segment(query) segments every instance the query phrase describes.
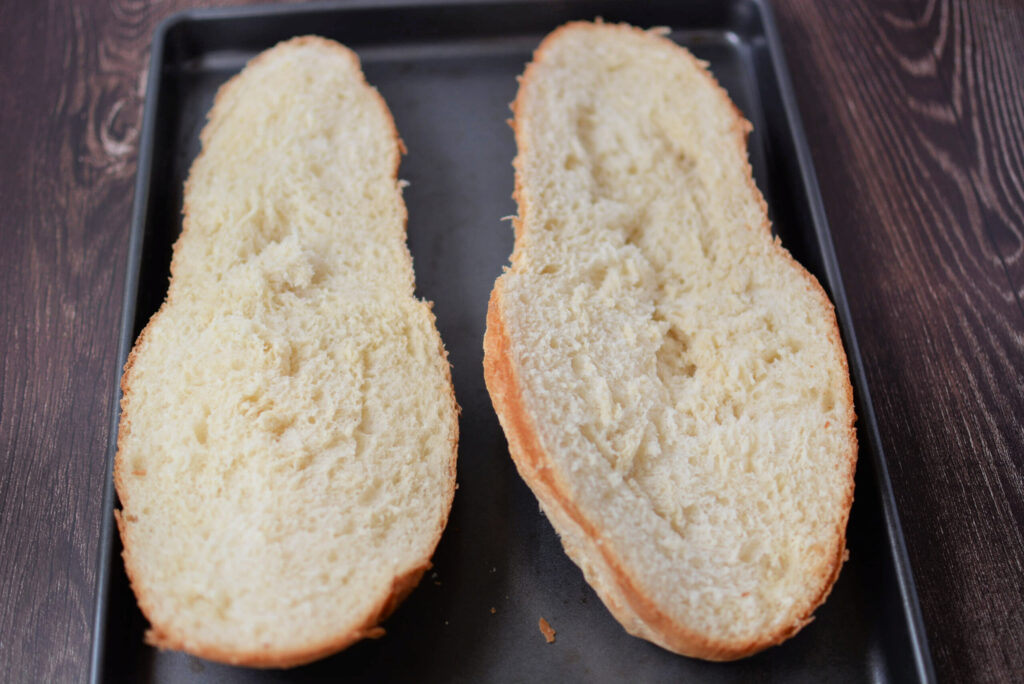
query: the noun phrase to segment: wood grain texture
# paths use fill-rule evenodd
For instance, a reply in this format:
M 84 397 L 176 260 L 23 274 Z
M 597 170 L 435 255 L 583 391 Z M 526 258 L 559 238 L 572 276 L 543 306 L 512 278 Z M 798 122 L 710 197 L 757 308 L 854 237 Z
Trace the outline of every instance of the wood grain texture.
M 1024 677 L 1024 422 L 1024 68 L 1024 5 L 1006 0 L 908 0 L 823 3 L 813 0 L 775 0 L 776 11 L 861 343 L 939 676 L 946 681 L 1021 681 Z M 162 3 L 93 1 L 80 3 L 0 3 L 0 229 L 0 671 L 6 681 L 83 681 L 87 675 L 105 450 L 107 444 L 139 121 L 150 37 L 157 21 L 187 4 L 181 0 Z
M 0 172 L 0 369 L 0 678 L 12 682 L 73 682 L 87 679 L 106 451 L 116 376 L 116 355 L 139 133 L 151 35 L 161 18 L 197 3 L 120 1 L 112 2 L 0 3 Z
M 3 372 L 0 388 L 0 671 L 6 681 L 78 682 L 86 677 L 90 642 L 101 502 L 128 229 L 142 93 L 141 77 L 153 23 L 166 10 L 133 3 L 49 3 L 0 4 L 0 87 L 5 96 L 0 111 L 0 204 L 3 208 L 0 271 L 0 342 Z
M 998 2 L 931 2 L 827 4 L 795 0 L 778 3 L 780 24 L 858 332 L 938 674 L 947 681 L 1019 681 L 1024 675 L 1024 536 L 1024 312 L 1021 308 L 1022 165 L 1024 46 L 1024 12 Z

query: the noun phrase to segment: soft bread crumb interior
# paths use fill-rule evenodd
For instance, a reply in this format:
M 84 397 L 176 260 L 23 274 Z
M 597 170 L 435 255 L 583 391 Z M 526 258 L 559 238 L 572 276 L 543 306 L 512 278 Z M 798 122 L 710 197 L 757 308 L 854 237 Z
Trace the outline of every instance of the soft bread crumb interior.
M 202 654 L 244 659 L 253 653 L 302 654 L 367 626 L 391 594 L 395 579 L 426 565 L 446 520 L 453 489 L 456 419 L 446 359 L 428 305 L 412 298 L 413 272 L 404 240 L 405 209 L 395 174 L 400 154 L 394 128 L 383 101 L 365 82 L 354 54 L 326 41 L 299 38 L 263 54 L 221 90 L 188 184 L 186 230 L 176 245 L 168 301 L 143 334 L 127 373 L 117 468 L 124 537 L 134 587 L 156 632 Z
M 742 145 L 745 123 L 696 61 L 665 40 L 624 27 L 588 25 L 548 40 L 524 79 L 516 106 L 520 216 L 512 270 L 502 277 L 500 304 L 524 403 L 544 451 L 572 503 L 600 531 L 601 541 L 647 595 L 681 626 L 714 640 L 737 643 L 777 631 L 811 609 L 826 589 L 841 547 L 852 487 L 852 411 L 845 359 L 835 331 L 834 313 L 816 283 L 772 241 Z

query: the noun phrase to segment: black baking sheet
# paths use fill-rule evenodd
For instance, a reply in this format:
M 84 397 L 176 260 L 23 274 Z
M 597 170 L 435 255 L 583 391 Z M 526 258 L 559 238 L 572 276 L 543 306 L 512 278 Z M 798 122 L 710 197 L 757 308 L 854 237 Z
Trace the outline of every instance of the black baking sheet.
M 145 623 L 128 588 L 111 513 L 116 501 L 109 475 L 116 446 L 116 412 L 112 419 L 91 673 L 93 682 L 283 682 L 306 681 L 391 682 L 932 681 L 932 669 L 867 387 L 824 214 L 769 8 L 755 0 L 675 2 L 592 1 L 527 2 L 390 2 L 223 9 L 182 13 L 163 22 L 154 37 L 136 189 L 119 359 L 122 365 L 137 334 L 165 297 L 172 243 L 179 232 L 183 182 L 199 147 L 198 136 L 217 88 L 256 53 L 294 35 L 315 33 L 341 41 L 359 52 L 368 81 L 383 93 L 409 151 L 400 168 L 409 215 L 408 239 L 416 270 L 418 295 L 434 302 L 439 330 L 450 352 L 456 396 L 462 408 L 457 491 L 449 523 L 434 558 L 435 567 L 385 625 L 388 635 L 303 668 L 263 671 L 227 667 L 179 653 L 157 651 L 142 642 Z M 855 387 L 861 449 L 848 541 L 851 557 L 817 619 L 786 644 L 737 663 L 713 664 L 678 656 L 625 633 L 585 582 L 514 469 L 482 376 L 482 339 L 489 291 L 512 251 L 512 229 L 503 219 L 517 211 L 512 200 L 514 141 L 506 121 L 520 74 L 543 35 L 567 20 L 596 18 L 672 28 L 672 37 L 705 61 L 755 127 L 749 146 L 755 177 L 769 204 L 775 229 L 795 257 L 819 278 L 836 303 Z M 542 616 L 557 630 L 557 642 L 548 646 L 537 627 Z

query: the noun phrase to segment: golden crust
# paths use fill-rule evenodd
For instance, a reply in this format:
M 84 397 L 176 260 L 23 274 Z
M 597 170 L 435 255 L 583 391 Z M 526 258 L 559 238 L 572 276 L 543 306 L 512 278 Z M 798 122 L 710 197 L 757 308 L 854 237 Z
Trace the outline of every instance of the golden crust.
M 260 668 L 288 668 L 312 662 L 342 650 L 365 638 L 380 638 L 385 632 L 379 624 L 387 618 L 418 584 L 424 572 L 431 567 L 430 554 L 418 560 L 393 579 L 389 590 L 363 616 L 356 619 L 340 633 L 327 635 L 322 640 L 291 649 L 257 648 L 242 650 L 225 649 L 215 645 L 196 643 L 186 635 L 157 623 L 150 593 L 132 555 L 131 537 L 122 511 L 129 506 L 130 495 L 124 479 L 129 475 L 123 456 L 122 441 L 131 429 L 131 415 L 125 410 L 130 402 L 134 365 L 139 352 L 147 343 L 155 322 L 174 298 L 174 278 L 181 240 L 188 234 L 190 209 L 187 201 L 192 175 L 185 182 L 185 205 L 182 231 L 174 245 L 171 266 L 171 278 L 167 297 L 140 334 L 126 361 L 121 382 L 122 398 L 113 479 L 123 509 L 113 511 L 123 546 L 122 556 L 129 582 L 141 611 L 151 625 L 145 636 L 146 643 L 162 649 L 179 650 L 216 662 Z M 438 353 L 445 361 L 444 368 L 454 418 L 450 427 L 449 441 L 451 449 L 448 483 L 443 516 L 429 548 L 436 548 L 447 522 L 456 487 L 456 468 L 459 408 L 454 395 L 447 353 L 438 333 L 434 314 L 430 310 L 429 315 L 437 342 Z M 336 51 L 354 64 L 360 73 L 358 55 L 341 44 L 316 36 L 303 36 L 279 43 L 272 50 L 290 46 L 317 45 Z M 385 101 L 376 89 L 371 88 L 396 143 L 392 176 L 396 183 L 404 146 Z M 207 121 L 216 120 L 223 105 L 224 94 L 238 82 L 237 75 L 219 88 Z M 267 58 L 268 49 L 249 61 L 247 68 Z M 407 212 L 403 202 L 403 224 L 407 224 Z
M 829 320 L 829 338 L 842 366 L 843 387 L 838 388 L 847 416 L 847 450 L 841 457 L 848 465 L 847 487 L 842 496 L 844 513 L 833 537 L 833 551 L 823 566 L 811 573 L 810 583 L 816 589 L 796 605 L 791 619 L 774 631 L 746 641 L 722 641 L 698 633 L 675 621 L 629 574 L 610 546 L 603 541 L 600 528 L 579 509 L 542 447 L 533 419 L 526 408 L 502 309 L 503 277 L 499 277 L 490 297 L 484 343 L 484 371 L 486 385 L 508 441 L 510 454 L 521 476 L 533 490 L 560 537 L 569 556 L 583 569 L 587 580 L 629 633 L 649 640 L 676 653 L 720 662 L 743 658 L 787 640 L 813 619 L 812 612 L 826 600 L 848 555 L 845 546 L 845 529 L 852 501 L 857 449 L 852 387 L 849 382 L 848 366 L 832 304 L 820 284 L 771 235 L 765 202 L 752 177 L 750 165 L 746 162 L 746 180 L 761 209 L 763 221 L 750 229 L 761 231 L 766 239 L 771 240 L 775 253 L 804 279 L 806 286 L 820 304 L 821 315 Z M 729 105 L 735 115 L 734 134 L 738 153 L 746 159 L 747 137 L 752 127 L 714 78 L 693 55 L 656 31 L 646 32 L 626 24 L 571 22 L 556 29 L 543 40 L 521 78 L 518 95 L 512 105 L 514 130 L 518 149 L 513 197 L 519 205 L 519 215 L 514 219 L 515 239 L 511 268 L 513 272 L 528 235 L 530 204 L 523 183 L 524 161 L 530 149 L 522 129 L 524 94 L 547 50 L 565 31 L 615 31 L 652 36 L 684 58 L 699 66 L 709 83 Z

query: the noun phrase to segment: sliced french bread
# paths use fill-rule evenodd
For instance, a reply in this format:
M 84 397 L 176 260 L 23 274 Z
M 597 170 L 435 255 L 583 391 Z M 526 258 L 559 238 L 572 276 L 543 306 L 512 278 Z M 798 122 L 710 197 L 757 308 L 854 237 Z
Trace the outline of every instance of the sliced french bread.
M 857 449 L 851 385 L 832 306 L 818 283 L 771 236 L 765 204 L 752 179 L 746 152 L 747 123 L 701 62 L 663 35 L 623 25 L 572 23 L 546 37 L 525 72 L 513 108 L 517 144 L 515 245 L 510 268 L 498 279 L 491 297 L 484 345 L 486 382 L 519 472 L 536 495 L 571 557 L 625 630 L 675 652 L 716 661 L 741 658 L 787 639 L 808 623 L 828 594 L 843 563 Z
M 404 241 L 406 213 L 397 176 L 401 144 L 383 98 L 365 82 L 355 53 L 324 38 L 304 37 L 287 41 L 260 55 L 219 91 L 186 187 L 184 229 L 175 245 L 167 300 L 141 334 L 125 367 L 115 482 L 122 509 L 117 513 L 126 569 L 140 606 L 151 625 L 146 639 L 154 645 L 228 663 L 264 667 L 293 666 L 328 655 L 360 639 L 384 634 L 378 625 L 418 583 L 443 532 L 454 493 L 457 415 L 447 359 L 428 303 L 414 299 L 412 263 Z

